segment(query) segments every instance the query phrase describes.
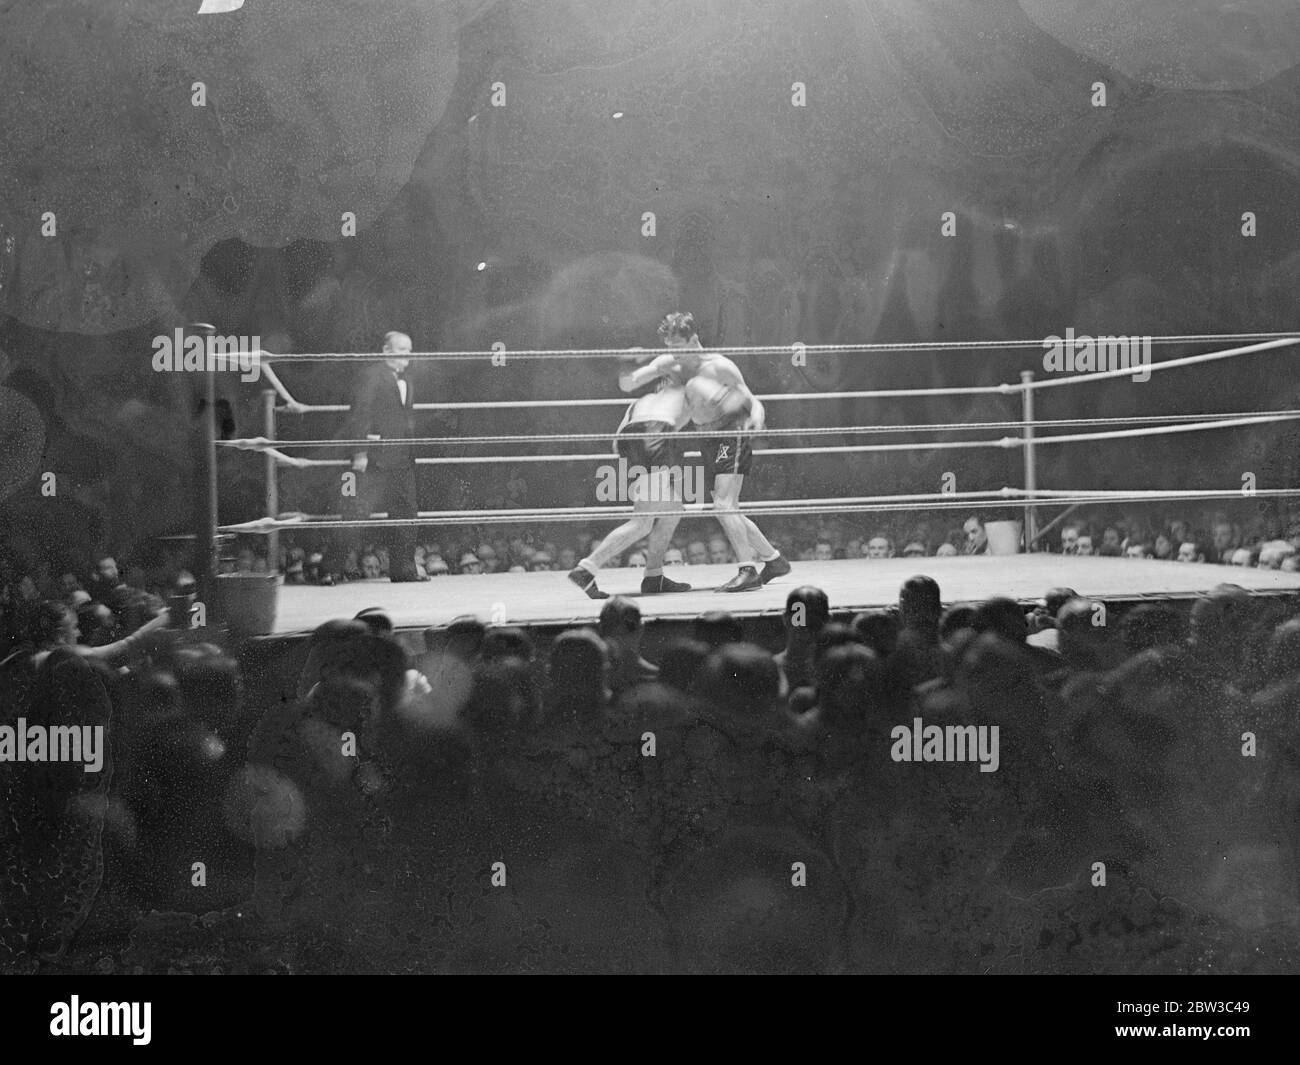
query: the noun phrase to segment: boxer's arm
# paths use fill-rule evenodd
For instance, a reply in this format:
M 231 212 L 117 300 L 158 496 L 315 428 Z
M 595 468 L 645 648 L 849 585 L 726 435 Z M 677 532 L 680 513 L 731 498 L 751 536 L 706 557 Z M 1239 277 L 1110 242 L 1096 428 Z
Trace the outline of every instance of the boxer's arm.
M 745 399 L 749 409 L 748 415 L 742 429 L 756 431 L 764 429 L 766 415 L 764 406 L 749 389 L 738 367 L 730 360 L 724 357 L 717 357 L 708 364 L 709 375 L 719 382 L 728 386 Z
M 619 388 L 626 393 L 634 392 L 650 384 L 660 377 L 670 377 L 675 371 L 678 363 L 671 354 L 662 354 L 646 365 L 619 375 Z

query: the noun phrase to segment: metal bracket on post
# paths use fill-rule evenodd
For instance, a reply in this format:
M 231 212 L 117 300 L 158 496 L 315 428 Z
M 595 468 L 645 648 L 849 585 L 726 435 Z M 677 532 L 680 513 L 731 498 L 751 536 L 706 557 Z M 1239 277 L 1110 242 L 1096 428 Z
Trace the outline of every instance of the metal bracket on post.
M 1032 384 L 1034 377 L 1033 371 L 1022 371 L 1020 375 L 1022 386 L 1022 412 L 1024 445 L 1023 450 L 1024 474 L 1025 487 L 1030 502 L 1026 505 L 1024 515 L 1024 540 L 1026 552 L 1030 551 L 1037 538 L 1036 529 L 1036 508 L 1033 502 L 1033 494 L 1037 489 L 1036 460 L 1034 445 L 1034 405 Z

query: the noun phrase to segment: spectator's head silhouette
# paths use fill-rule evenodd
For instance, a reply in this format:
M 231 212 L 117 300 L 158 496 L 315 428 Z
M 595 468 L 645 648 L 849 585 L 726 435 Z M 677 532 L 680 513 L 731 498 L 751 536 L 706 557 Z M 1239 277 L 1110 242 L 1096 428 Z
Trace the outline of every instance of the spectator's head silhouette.
M 758 722 L 773 714 L 778 702 L 780 687 L 779 671 L 771 654 L 759 647 L 746 643 L 731 643 L 712 653 L 701 671 L 698 688 L 701 696 L 711 707 L 727 716 Z
M 1024 643 L 1028 634 L 1028 626 L 1023 610 L 1015 601 L 1000 596 L 988 600 L 976 608 L 971 627 L 979 634 L 991 633 L 1014 643 Z
M 942 612 L 939 584 L 932 578 L 925 575 L 917 575 L 908 579 L 901 587 L 899 597 L 899 621 L 902 628 L 920 633 L 931 639 L 937 639 L 939 622 Z
M 714 649 L 743 641 L 743 629 L 739 620 L 732 615 L 722 611 L 710 611 L 697 618 L 693 623 L 692 637 Z
M 830 616 L 829 602 L 825 592 L 815 586 L 805 585 L 793 589 L 787 596 L 783 620 L 788 634 L 795 636 L 807 636 L 814 639 L 828 621 Z

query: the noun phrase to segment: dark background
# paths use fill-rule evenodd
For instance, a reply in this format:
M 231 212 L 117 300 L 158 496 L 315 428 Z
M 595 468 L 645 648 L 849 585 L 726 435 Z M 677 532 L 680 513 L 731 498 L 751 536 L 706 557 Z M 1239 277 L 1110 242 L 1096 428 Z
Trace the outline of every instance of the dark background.
M 150 338 L 190 321 L 210 321 L 224 334 L 258 335 L 270 351 L 376 351 L 387 328 L 409 331 L 417 350 L 654 345 L 654 324 L 670 308 L 694 310 L 709 345 L 1039 337 L 1053 333 L 1180 334 L 1299 329 L 1300 8 L 1276 2 L 978 0 L 558 0 L 554 2 L 250 0 L 238 13 L 196 17 L 197 0 L 0 3 L 0 392 L 5 420 L 0 537 L 25 551 L 127 550 L 160 534 L 188 529 L 194 461 L 189 435 L 197 377 L 152 372 Z M 1246 469 L 1266 488 L 1292 483 L 1287 434 L 1232 431 L 1043 452 L 1039 481 L 1050 487 L 1239 487 Z M 1289 353 L 1055 392 L 1040 403 L 1040 418 L 1299 406 Z M 998 383 L 1042 362 L 1036 352 L 813 358 L 802 372 L 779 358 L 746 361 L 756 392 Z M 934 491 L 944 469 L 966 490 L 1020 483 L 1015 452 L 780 463 L 754 495 Z M 419 366 L 420 399 L 499 399 L 612 394 L 612 365 L 486 362 Z M 772 405 L 772 425 L 1004 419 L 1018 415 L 1018 403 L 986 398 Z M 427 417 L 430 434 L 612 430 L 615 411 Z M 508 468 L 427 473 L 422 505 L 501 504 Z M 260 513 L 262 461 L 247 453 L 222 459 L 222 521 Z M 296 364 L 282 374 L 303 402 L 347 402 L 352 373 L 334 365 Z M 593 486 L 569 466 L 527 466 L 529 504 L 586 502 Z M 260 433 L 258 385 L 219 381 L 239 436 Z M 285 474 L 284 506 L 323 510 L 334 474 Z M 285 435 L 334 436 L 336 415 L 281 419 Z M 43 451 L 11 429 L 34 405 L 44 426 Z M 59 496 L 41 497 L 39 474 L 57 472 Z M 340 238 L 342 212 L 356 212 L 358 236 Z M 42 211 L 58 216 L 58 237 L 40 236 Z M 958 215 L 957 237 L 939 236 L 943 211 Z M 208 107 L 190 106 L 192 82 L 206 82 Z M 791 107 L 793 81 L 807 83 L 808 106 Z M 1241 236 L 1242 212 L 1256 212 L 1258 237 Z M 656 212 L 657 236 L 641 236 L 642 212 Z M 1095 81 L 1107 84 L 1107 107 L 1090 106 Z M 489 106 L 493 83 L 505 83 L 506 107 Z

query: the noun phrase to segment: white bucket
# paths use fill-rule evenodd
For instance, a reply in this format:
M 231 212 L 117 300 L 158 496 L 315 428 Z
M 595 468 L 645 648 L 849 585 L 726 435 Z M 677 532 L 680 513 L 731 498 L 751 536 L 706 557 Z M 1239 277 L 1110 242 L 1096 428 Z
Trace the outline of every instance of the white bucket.
M 1022 523 L 1018 521 L 996 521 L 986 523 L 985 527 L 988 543 L 988 553 L 992 555 L 1013 555 L 1021 552 L 1021 537 Z

